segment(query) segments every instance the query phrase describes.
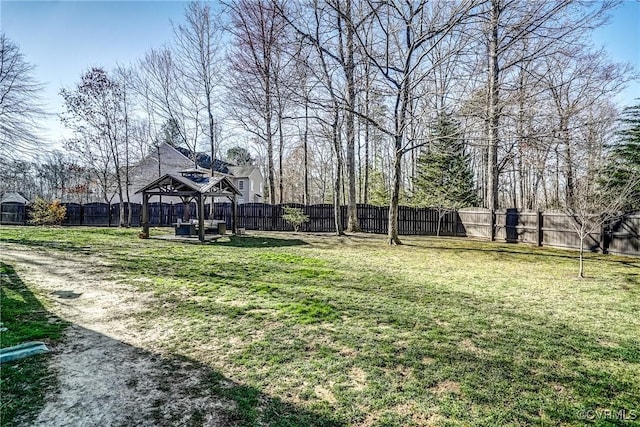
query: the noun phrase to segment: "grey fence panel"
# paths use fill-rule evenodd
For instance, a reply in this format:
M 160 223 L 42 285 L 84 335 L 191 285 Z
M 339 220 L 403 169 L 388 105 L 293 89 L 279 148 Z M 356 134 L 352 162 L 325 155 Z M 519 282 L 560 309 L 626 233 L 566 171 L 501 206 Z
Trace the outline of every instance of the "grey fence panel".
M 514 208 L 501 211 L 496 211 L 495 240 L 516 243 L 520 242 L 537 244 L 537 221 L 538 213 L 534 211 L 523 211 Z
M 76 203 L 61 203 L 66 209 L 66 213 L 65 218 L 62 225 L 82 225 L 83 205 Z
M 640 212 L 635 212 L 624 216 L 613 223 L 610 228 L 610 238 L 608 248 L 608 253 L 623 255 L 640 255 Z
M 173 210 L 173 205 L 169 203 L 159 202 L 152 202 L 148 204 L 149 223 L 153 226 L 166 226 L 172 224 Z
M 543 215 L 543 225 L 542 229 L 543 235 L 543 245 L 548 246 L 562 248 L 579 249 L 580 245 L 580 239 L 575 229 L 574 220 L 566 214 L 562 212 L 545 212 Z M 601 233 L 599 231 L 589 234 L 584 243 L 585 250 L 594 252 L 602 250 L 601 245 Z
M 129 213 L 129 209 L 131 209 L 131 226 L 140 226 L 141 222 L 141 216 L 142 206 L 137 203 L 131 203 L 130 205 L 127 203 L 123 203 L 124 207 L 124 216 L 123 225 L 127 222 Z M 116 203 L 111 205 L 111 217 L 112 225 L 116 225 L 116 226 L 120 224 L 120 204 Z
M 83 214 L 82 223 L 83 225 L 98 226 L 108 226 L 111 224 L 110 217 L 110 205 L 105 203 L 91 203 L 83 205 Z
M 238 206 L 238 211 L 237 213 L 239 226 L 251 230 L 263 230 L 267 231 L 273 229 L 272 209 L 272 205 L 261 203 L 246 203 Z M 231 207 L 229 204 L 229 219 L 231 216 Z M 230 226 L 230 223 L 226 225 Z
M 515 227 L 520 242 L 535 244 L 537 243 L 538 235 L 538 211 L 520 211 L 518 214 L 518 222 Z
M 491 217 L 491 210 L 482 208 L 466 208 L 458 211 L 458 235 L 465 237 L 474 237 L 490 239 L 491 235 L 492 222 Z
M 457 217 L 454 211 L 447 211 L 442 219 L 440 227 L 441 227 L 440 232 L 440 236 L 453 236 L 457 233 L 456 227 L 456 221 Z M 436 221 L 436 232 L 438 226 Z

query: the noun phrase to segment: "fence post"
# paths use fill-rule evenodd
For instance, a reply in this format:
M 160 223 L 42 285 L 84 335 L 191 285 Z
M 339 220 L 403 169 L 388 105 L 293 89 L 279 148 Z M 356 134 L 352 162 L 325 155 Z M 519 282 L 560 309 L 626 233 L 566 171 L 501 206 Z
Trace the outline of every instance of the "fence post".
M 536 227 L 536 240 L 538 248 L 543 246 L 543 215 L 542 211 L 538 210 L 537 212 Z
M 600 244 L 601 250 L 603 254 L 608 254 L 609 242 L 610 244 L 609 233 L 610 225 L 608 221 L 606 221 L 601 225 L 600 234 Z
M 459 218 L 458 211 L 459 210 L 453 210 L 454 220 L 454 228 L 453 233 L 454 237 L 457 237 L 458 233 Z
M 491 228 L 490 233 L 490 241 L 495 241 L 496 215 L 495 211 L 491 208 L 490 215 L 491 213 L 490 224 Z

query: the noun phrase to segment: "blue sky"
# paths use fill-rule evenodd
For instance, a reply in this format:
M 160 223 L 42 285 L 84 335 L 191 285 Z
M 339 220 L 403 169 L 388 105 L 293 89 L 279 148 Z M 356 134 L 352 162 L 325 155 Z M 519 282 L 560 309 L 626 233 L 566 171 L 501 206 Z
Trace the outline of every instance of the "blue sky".
M 0 0 L 0 30 L 18 45 L 28 61 L 36 65 L 36 78 L 47 85 L 43 101 L 53 116 L 46 124 L 48 137 L 58 141 L 64 133 L 56 114 L 61 111 L 61 100 L 58 94 L 61 87 L 70 87 L 79 80 L 80 74 L 92 66 L 113 67 L 116 63 L 128 64 L 137 60 L 151 47 L 158 47 L 170 41 L 172 34 L 171 20 L 177 23 L 181 21 L 185 3 L 178 1 L 14 1 Z M 594 44 L 605 46 L 614 60 L 633 63 L 640 72 L 640 2 L 636 0 L 626 0 L 615 12 L 609 24 L 594 34 Z M 624 104 L 630 104 L 634 98 L 640 97 L 640 83 L 635 82 L 618 98 Z
M 64 132 L 57 115 L 61 110 L 62 101 L 59 92 L 62 87 L 71 87 L 79 80 L 81 73 L 94 66 L 114 67 L 117 63 L 127 65 L 142 57 L 146 51 L 153 47 L 157 48 L 171 40 L 172 34 L 171 20 L 176 23 L 181 23 L 185 3 L 176 1 L 8 1 L 0 0 L 0 28 L 10 39 L 18 45 L 28 61 L 36 66 L 36 78 L 47 86 L 42 100 L 53 115 L 47 122 L 49 138 L 60 140 Z

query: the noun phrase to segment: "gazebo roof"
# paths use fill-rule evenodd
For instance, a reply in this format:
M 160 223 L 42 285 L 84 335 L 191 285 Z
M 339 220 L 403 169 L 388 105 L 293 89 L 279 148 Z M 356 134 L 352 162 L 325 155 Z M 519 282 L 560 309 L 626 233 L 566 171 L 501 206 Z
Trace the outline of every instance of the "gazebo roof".
M 182 175 L 170 173 L 163 176 L 155 180 L 139 190 L 135 193 L 145 193 L 151 195 L 174 196 L 193 196 L 200 194 L 205 196 L 222 197 L 226 197 L 242 194 L 226 176 L 206 176 L 200 173 L 196 174 L 189 174 L 190 171 L 184 171 Z

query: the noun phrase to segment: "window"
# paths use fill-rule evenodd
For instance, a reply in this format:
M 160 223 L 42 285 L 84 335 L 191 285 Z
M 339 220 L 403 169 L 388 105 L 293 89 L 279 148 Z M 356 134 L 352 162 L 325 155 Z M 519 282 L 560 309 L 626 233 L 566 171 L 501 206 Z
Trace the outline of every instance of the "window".
M 244 190 L 244 180 L 239 180 L 238 183 L 238 189 L 240 190 Z

